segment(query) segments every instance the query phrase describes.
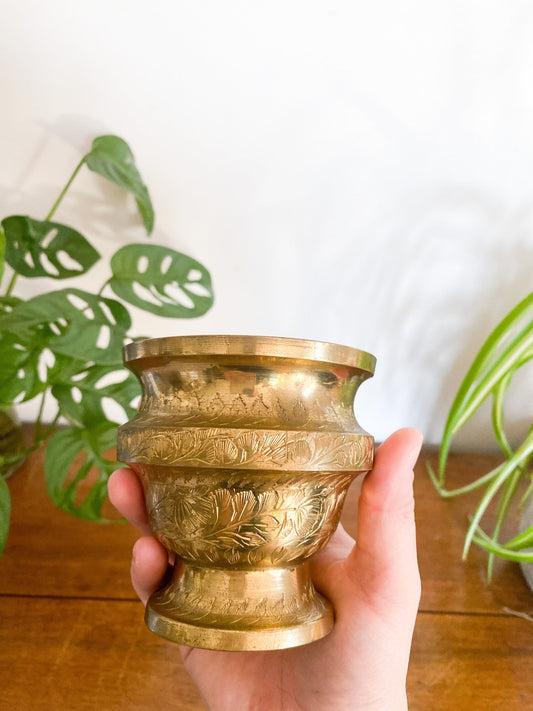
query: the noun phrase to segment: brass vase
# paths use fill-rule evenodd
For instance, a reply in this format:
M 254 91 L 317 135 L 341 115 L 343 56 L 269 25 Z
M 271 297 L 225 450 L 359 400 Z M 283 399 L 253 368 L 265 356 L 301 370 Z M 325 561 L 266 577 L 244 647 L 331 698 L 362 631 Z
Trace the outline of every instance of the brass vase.
M 119 430 L 118 459 L 129 464 L 142 480 L 152 529 L 165 547 L 183 559 L 172 580 L 150 598 L 146 611 L 147 626 L 162 637 L 190 646 L 228 650 L 256 650 L 279 649 L 312 642 L 326 635 L 334 624 L 331 604 L 315 590 L 309 574 L 308 559 L 325 546 L 338 524 L 347 489 L 355 476 L 373 467 L 374 439 L 360 428 L 353 414 L 353 400 L 360 383 L 373 374 L 376 359 L 366 352 L 326 343 L 282 338 L 228 336 L 162 337 L 133 343 L 125 347 L 125 363 L 142 382 L 143 394 L 139 413 Z

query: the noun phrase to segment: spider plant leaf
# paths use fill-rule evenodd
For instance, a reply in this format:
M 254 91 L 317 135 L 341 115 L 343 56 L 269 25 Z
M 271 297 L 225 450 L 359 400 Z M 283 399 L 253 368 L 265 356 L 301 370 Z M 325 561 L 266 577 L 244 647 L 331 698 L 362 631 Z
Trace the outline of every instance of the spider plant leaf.
M 135 164 L 134 156 L 129 146 L 122 138 L 112 135 L 104 135 L 93 140 L 91 150 L 85 157 L 85 162 L 88 168 L 128 191 L 134 196 L 147 233 L 151 234 L 154 224 L 154 212 L 148 190 Z
M 136 307 L 163 317 L 180 318 L 191 318 L 203 315 L 213 305 L 213 294 L 210 274 L 204 266 L 188 256 L 166 247 L 154 245 L 132 244 L 121 248 L 113 256 L 111 260 L 112 277 L 109 282 L 110 287 L 119 298 Z
M 100 259 L 100 255 L 79 232 L 61 223 L 36 220 L 27 216 L 16 215 L 5 218 L 1 223 L 5 233 L 6 240 L 5 261 L 19 274 L 26 277 L 47 277 L 55 279 L 62 279 L 75 277 L 85 273 Z
M 454 432 L 461 428 L 480 406 L 507 373 L 513 373 L 524 359 L 528 359 L 533 347 L 533 319 L 517 335 L 480 379 L 464 404 L 464 408 L 454 424 Z
M 504 431 L 504 413 L 503 408 L 504 396 L 511 382 L 514 370 L 505 375 L 497 385 L 493 391 L 492 416 L 492 425 L 497 440 L 502 450 L 506 457 L 512 456 L 512 451 Z
M 453 436 L 468 417 L 465 418 L 465 412 L 468 406 L 470 408 L 469 416 L 473 413 L 472 404 L 472 394 L 486 376 L 486 371 L 490 374 L 494 369 L 493 362 L 505 341 L 516 328 L 522 319 L 530 317 L 529 313 L 533 306 L 533 291 L 516 305 L 492 331 L 480 349 L 465 376 L 452 403 L 444 429 L 439 457 L 439 476 L 442 483 L 444 479 L 444 473 L 447 459 Z M 505 374 L 504 370 L 492 385 L 495 386 L 501 377 Z M 531 319 L 525 331 L 532 332 Z M 481 402 L 478 391 L 478 406 Z M 523 353 L 527 351 L 526 345 Z
M 502 545 L 495 542 L 479 527 L 476 532 L 473 540 L 477 545 L 493 554 L 506 559 L 517 562 L 533 562 L 533 549 L 520 551 L 509 549 L 507 545 Z
M 505 548 L 512 550 L 520 550 L 524 548 L 533 548 L 533 525 L 527 529 L 523 531 L 518 535 L 505 543 Z
M 510 446 L 504 431 L 504 397 L 515 373 L 528 362 L 533 359 L 533 352 L 528 352 L 500 381 L 492 391 L 493 396 L 492 411 L 492 423 L 494 432 L 497 440 L 502 450 L 506 457 L 512 456 L 513 451 Z
M 0 555 L 1 555 L 5 547 L 9 530 L 10 522 L 11 504 L 9 488 L 4 478 L 0 477 Z
M 482 518 L 493 498 L 504 483 L 521 463 L 529 458 L 533 453 L 533 427 L 520 446 L 514 453 L 512 457 L 505 462 L 499 471 L 498 476 L 494 478 L 487 488 L 472 518 L 466 535 L 463 552 L 463 557 L 466 557 L 474 536 Z
M 45 475 L 47 490 L 52 500 L 66 512 L 83 519 L 95 521 L 105 521 L 101 515 L 101 509 L 107 495 L 107 481 L 111 473 L 121 465 L 116 462 L 105 459 L 100 453 L 114 446 L 116 439 L 117 425 L 107 422 L 90 430 L 86 428 L 70 427 L 59 430 L 49 440 L 45 455 Z M 97 479 L 87 491 L 86 478 L 94 473 Z
M 533 494 L 533 477 L 529 477 L 532 479 L 529 484 L 525 492 L 520 500 L 519 505 L 521 507 L 525 506 L 526 503 Z
M 507 480 L 503 484 L 501 493 L 496 512 L 496 521 L 492 533 L 492 541 L 498 544 L 502 526 L 521 481 L 522 474 L 523 470 L 521 466 L 517 466 Z M 493 568 L 494 562 L 494 553 L 489 554 L 487 569 L 489 581 L 492 577 Z
M 448 489 L 441 483 L 440 479 L 435 472 L 432 466 L 428 462 L 427 466 L 427 470 L 431 481 L 439 494 L 444 498 L 452 498 L 466 494 L 483 487 L 497 477 L 503 465 L 500 465 L 467 485 L 454 489 Z
M 58 402 L 63 416 L 73 423 L 90 428 L 109 419 L 105 409 L 106 402 L 117 405 L 117 425 L 132 417 L 136 414 L 136 409 L 131 403 L 139 397 L 140 389 L 137 378 L 130 372 L 121 366 L 113 366 L 94 365 L 80 371 L 73 377 L 68 377 L 52 386 L 52 395 Z M 121 411 L 125 418 L 119 420 Z

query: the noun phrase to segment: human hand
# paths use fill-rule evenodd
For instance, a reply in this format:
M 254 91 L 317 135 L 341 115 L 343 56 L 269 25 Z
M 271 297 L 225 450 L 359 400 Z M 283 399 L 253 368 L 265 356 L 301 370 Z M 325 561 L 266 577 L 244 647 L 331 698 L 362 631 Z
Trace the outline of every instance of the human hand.
M 227 652 L 181 647 L 184 664 L 211 711 L 278 711 L 338 711 L 351 710 L 400 711 L 407 708 L 405 685 L 412 636 L 420 595 L 420 579 L 417 566 L 412 471 L 421 447 L 421 434 L 414 429 L 402 429 L 391 436 L 377 449 L 374 468 L 364 479 L 358 505 L 357 545 L 340 525 L 328 545 L 311 560 L 312 577 L 316 588 L 332 602 L 335 612 L 335 627 L 329 635 L 311 644 L 284 650 L 261 652 Z M 142 486 L 136 475 L 130 469 L 119 469 L 110 477 L 109 496 L 116 508 L 146 535 L 134 545 L 131 573 L 133 586 L 144 605 L 152 592 L 161 586 L 168 567 L 168 553 L 150 533 Z

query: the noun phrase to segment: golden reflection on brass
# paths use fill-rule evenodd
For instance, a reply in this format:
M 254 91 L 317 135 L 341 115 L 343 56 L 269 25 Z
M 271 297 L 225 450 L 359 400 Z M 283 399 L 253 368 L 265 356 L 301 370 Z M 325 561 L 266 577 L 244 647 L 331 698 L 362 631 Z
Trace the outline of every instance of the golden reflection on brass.
M 118 457 L 136 471 L 143 483 L 151 525 L 159 541 L 183 560 L 172 581 L 150 597 L 145 615 L 149 628 L 163 637 L 189 646 L 228 650 L 261 650 L 286 648 L 318 640 L 333 628 L 332 605 L 313 588 L 307 560 L 325 546 L 338 524 L 347 488 L 355 476 L 372 468 L 375 441 L 358 425 L 353 412 L 353 401 L 359 384 L 374 373 L 375 358 L 366 352 L 326 343 L 282 338 L 231 336 L 191 336 L 154 339 L 129 344 L 124 350 L 125 362 L 142 382 L 143 395 L 139 413 L 119 430 Z

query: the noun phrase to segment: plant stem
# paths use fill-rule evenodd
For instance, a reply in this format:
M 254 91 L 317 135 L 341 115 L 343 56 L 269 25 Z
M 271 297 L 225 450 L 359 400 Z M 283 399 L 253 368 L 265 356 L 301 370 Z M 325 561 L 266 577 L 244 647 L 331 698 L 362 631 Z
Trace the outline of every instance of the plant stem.
M 85 162 L 85 155 L 80 161 L 61 192 L 44 219 L 46 221 L 51 220 L 76 176 L 83 166 Z M 4 296 L 10 296 L 13 290 L 19 275 L 17 272 L 14 272 L 8 285 L 6 292 Z
M 35 422 L 34 443 L 39 439 L 41 432 L 41 421 L 44 409 L 47 393 L 46 389 L 42 394 L 41 402 L 40 405 L 37 417 Z
M 0 465 L 9 464 L 24 460 L 27 455 L 37 450 L 48 438 L 52 433 L 61 414 L 58 412 L 55 417 L 46 430 L 45 429 L 39 437 L 35 436 L 32 445 L 14 455 L 6 457 L 0 457 Z
M 8 297 L 9 296 L 10 296 L 12 292 L 18 277 L 19 276 L 17 272 L 13 272 L 11 278 L 4 296 Z
M 97 296 L 101 296 L 105 288 L 108 284 L 110 280 L 111 279 L 107 279 L 101 287 L 97 293 Z
M 46 215 L 45 219 L 46 221 L 51 220 L 56 211 L 69 188 L 75 178 L 80 170 L 83 166 L 85 162 L 85 155 L 78 164 L 75 169 L 65 186 L 54 203 L 48 214 Z

